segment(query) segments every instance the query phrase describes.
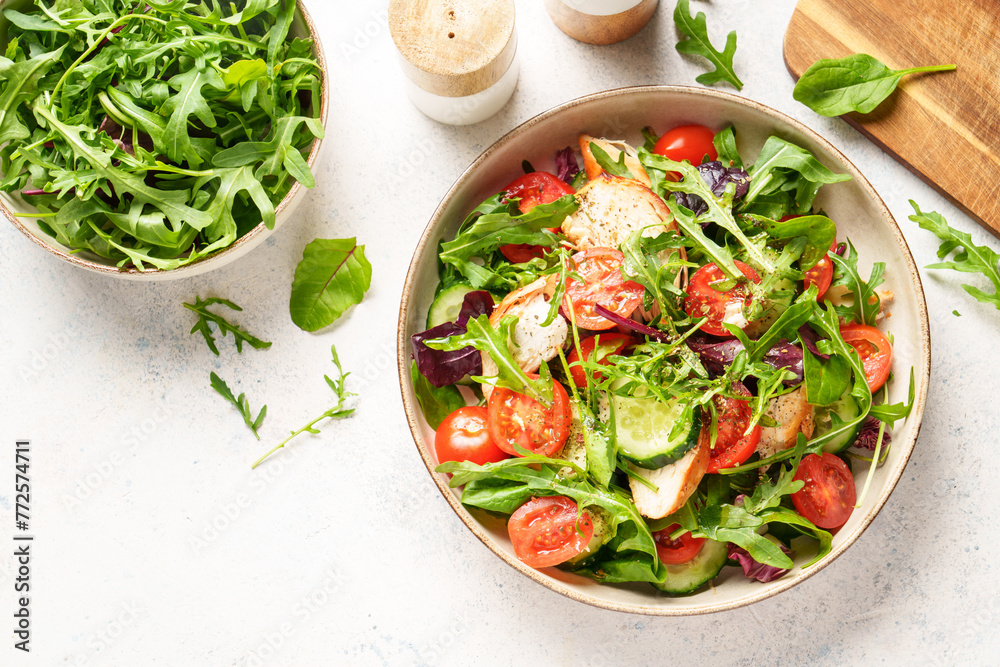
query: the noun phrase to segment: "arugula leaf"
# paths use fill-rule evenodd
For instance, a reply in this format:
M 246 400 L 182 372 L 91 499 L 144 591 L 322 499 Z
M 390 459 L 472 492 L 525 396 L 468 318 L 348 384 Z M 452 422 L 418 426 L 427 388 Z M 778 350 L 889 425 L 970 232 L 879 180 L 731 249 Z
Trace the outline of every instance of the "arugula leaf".
M 626 155 L 625 151 L 620 152 L 617 161 L 614 161 L 606 151 L 594 142 L 590 142 L 589 146 L 592 154 L 600 167 L 606 172 L 611 175 L 623 178 L 634 179 L 635 177 L 628 168 L 625 161 Z
M 865 114 L 872 111 L 893 92 L 902 77 L 909 74 L 924 72 L 934 72 L 957 69 L 955 64 L 911 68 L 899 70 L 892 70 L 870 55 L 859 53 L 840 59 L 822 59 L 812 64 L 800 77 L 793 90 L 793 98 L 807 106 L 818 114 L 829 117 L 842 115 L 853 111 Z
M 949 269 L 966 273 L 979 273 L 986 277 L 993 285 L 993 293 L 991 294 L 969 284 L 963 284 L 962 288 L 980 302 L 992 304 L 1000 311 L 1000 254 L 986 246 L 979 246 L 974 243 L 970 234 L 960 231 L 950 226 L 942 215 L 933 211 L 924 213 L 914 201 L 909 200 L 916 213 L 908 218 L 917 223 L 921 228 L 933 232 L 942 242 L 936 254 L 940 260 L 955 252 L 952 260 L 928 265 L 924 268 L 933 269 Z
M 211 372 L 210 377 L 211 385 L 220 395 L 237 408 L 243 418 L 246 425 L 253 433 L 258 440 L 261 440 L 257 430 L 262 424 L 265 418 L 267 410 L 267 405 L 263 406 L 256 418 L 252 417 L 252 413 L 244 392 L 236 397 L 225 382 L 215 372 Z
M 806 150 L 775 136 L 771 136 L 765 143 L 756 161 L 748 172 L 751 178 L 750 187 L 740 206 L 740 212 L 746 212 L 757 198 L 763 195 L 773 195 L 780 191 L 795 190 L 794 200 L 798 207 L 797 213 L 807 211 L 811 205 L 819 186 L 850 180 L 850 175 L 834 173 Z
M 520 214 L 514 202 L 505 203 L 496 198 L 492 198 L 479 207 L 466 219 L 455 238 L 441 244 L 440 260 L 444 265 L 453 267 L 468 279 L 474 289 L 512 287 L 505 284 L 499 274 L 490 268 L 474 262 L 474 258 L 486 259 L 502 245 L 523 243 L 551 247 L 558 243 L 558 237 L 546 229 L 560 226 L 566 217 L 577 210 L 578 205 L 573 195 L 567 195 L 551 203 L 536 206 L 527 213 Z
M 351 306 L 360 303 L 370 286 L 372 269 L 364 254 L 364 246 L 357 244 L 356 237 L 347 239 L 315 239 L 304 247 L 302 260 L 297 265 L 291 291 L 290 310 L 292 321 L 303 330 L 313 332 L 332 324 Z
M 716 134 L 713 141 L 719 160 L 727 167 L 733 166 L 743 168 L 743 162 L 736 146 L 735 134 L 735 130 L 734 126 L 728 126 Z
M 221 298 L 213 297 L 203 300 L 198 295 L 194 304 L 185 303 L 181 304 L 198 315 L 198 320 L 189 333 L 201 332 L 209 348 L 215 355 L 219 355 L 219 351 L 215 343 L 215 338 L 208 323 L 215 323 L 224 338 L 229 333 L 233 334 L 235 343 L 238 353 L 242 353 L 242 344 L 246 342 L 256 349 L 267 349 L 273 344 L 257 338 L 239 326 L 231 324 L 222 316 L 209 311 L 207 307 L 218 304 L 224 305 L 235 311 L 242 311 L 242 308 L 231 301 Z
M 735 221 L 732 211 L 732 196 L 729 191 L 721 198 L 716 196 L 702 178 L 696 167 L 687 162 L 677 162 L 640 148 L 639 153 L 640 162 L 648 171 L 652 169 L 662 172 L 674 171 L 679 173 L 684 177 L 680 181 L 674 182 L 663 179 L 658 185 L 658 194 L 664 196 L 670 192 L 684 192 L 698 196 L 706 203 L 708 210 L 697 218 L 697 222 L 714 222 L 731 233 L 748 254 L 767 271 L 773 271 L 773 265 L 747 237 Z M 721 247 L 708 240 L 703 233 L 696 231 L 693 224 L 684 224 L 678 216 L 677 222 L 688 236 L 693 236 L 729 278 L 740 279 L 744 277 L 730 257 L 726 257 Z
M 699 55 L 708 59 L 714 67 L 713 71 L 704 73 L 695 78 L 697 82 L 707 86 L 724 81 L 730 83 L 738 90 L 742 89 L 743 83 L 735 73 L 733 59 L 737 46 L 737 36 L 735 30 L 728 34 L 725 47 L 722 52 L 714 48 L 708 35 L 706 17 L 702 11 L 692 18 L 689 6 L 689 0 L 678 0 L 673 17 L 678 30 L 689 38 L 678 42 L 675 48 L 681 53 Z
M 19 105 L 32 101 L 36 97 L 39 82 L 62 55 L 65 45 L 55 50 L 41 54 L 29 60 L 18 62 L 0 59 L 0 76 L 6 83 L 0 90 L 0 144 L 26 139 L 31 136 L 31 132 L 17 114 Z M 11 10 L 5 10 L 4 14 L 9 18 L 16 13 Z
M 874 288 L 882 284 L 885 267 L 885 262 L 875 262 L 868 281 L 861 279 L 857 265 L 859 255 L 850 240 L 843 258 L 836 253 L 828 253 L 837 270 L 831 286 L 844 286 L 854 296 L 850 305 L 836 306 L 835 311 L 846 320 L 874 326 L 880 307 L 880 299 Z
M 450 385 L 438 388 L 431 384 L 417 369 L 417 365 L 414 360 L 411 364 L 411 374 L 414 384 L 415 394 L 424 416 L 429 425 L 436 430 L 447 416 L 466 405 L 466 401 L 456 386 Z
M 331 346 L 332 360 L 338 372 L 338 379 L 332 380 L 328 375 L 323 376 L 329 388 L 334 392 L 337 402 L 330 408 L 298 430 L 294 431 L 284 440 L 266 453 L 251 465 L 251 469 L 255 468 L 275 452 L 285 446 L 288 442 L 304 433 L 319 434 L 320 430 L 314 427 L 319 422 L 326 419 L 337 419 L 349 417 L 355 412 L 354 408 L 348 409 L 344 407 L 347 400 L 357 394 L 346 391 L 345 386 L 345 380 L 351 374 L 343 372 L 335 346 Z
M 459 350 L 469 346 L 489 355 L 498 367 L 498 376 L 494 378 L 479 378 L 482 382 L 495 384 L 530 396 L 547 407 L 551 405 L 552 399 L 551 379 L 545 378 L 546 370 L 541 371 L 539 379 L 531 379 L 514 360 L 509 347 L 513 329 L 517 322 L 517 317 L 510 315 L 503 318 L 496 329 L 490 323 L 488 315 L 483 314 L 476 318 L 469 319 L 466 325 L 466 333 L 445 338 L 423 341 L 427 346 L 433 349 L 449 351 Z
M 123 267 L 170 269 L 189 264 L 226 247 L 261 223 L 273 228 L 276 207 L 297 180 L 309 187 L 315 182 L 304 158 L 323 129 L 318 121 L 321 73 L 309 40 L 288 38 L 297 3 L 277 0 L 250 0 L 232 5 L 166 0 L 145 3 L 143 12 L 124 2 L 37 3 L 21 12 L 5 9 L 8 42 L 0 67 L 0 191 L 52 192 L 32 200 L 44 215 L 41 229 L 74 250 L 88 250 Z M 200 172 L 218 154 L 238 149 L 241 141 L 252 144 L 239 164 Z M 64 209 L 87 212 L 84 218 L 60 212 Z M 101 204 L 91 204 L 100 193 Z
M 209 87 L 222 91 L 226 88 L 221 75 L 212 67 L 200 59 L 193 68 L 182 72 L 168 79 L 168 85 L 178 91 L 164 102 L 161 109 L 169 116 L 165 128 L 167 156 L 178 163 L 185 161 L 195 168 L 202 164 L 203 159 L 195 149 L 188 133 L 189 117 L 193 115 L 207 127 L 214 129 L 216 122 L 214 114 L 203 96 L 202 88 Z

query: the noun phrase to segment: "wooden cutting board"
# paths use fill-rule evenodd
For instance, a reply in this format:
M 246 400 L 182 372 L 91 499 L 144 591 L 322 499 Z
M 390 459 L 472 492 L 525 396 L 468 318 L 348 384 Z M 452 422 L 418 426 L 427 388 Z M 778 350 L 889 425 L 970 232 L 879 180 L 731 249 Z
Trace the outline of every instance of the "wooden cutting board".
M 817 59 L 842 57 L 857 52 L 868 53 L 894 69 L 937 64 L 958 64 L 956 72 L 905 76 L 897 90 L 871 114 L 847 114 L 844 119 L 995 234 L 1000 237 L 1000 0 L 799 0 L 783 41 L 786 66 L 796 79 Z

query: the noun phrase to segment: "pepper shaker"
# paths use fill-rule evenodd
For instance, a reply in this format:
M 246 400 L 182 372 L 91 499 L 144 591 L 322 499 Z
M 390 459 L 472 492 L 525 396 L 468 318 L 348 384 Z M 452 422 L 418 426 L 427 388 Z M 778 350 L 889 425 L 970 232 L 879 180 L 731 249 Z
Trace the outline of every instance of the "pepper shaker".
M 579 41 L 596 45 L 606 45 L 619 42 L 633 36 L 647 24 L 654 14 L 659 0 L 545 0 L 546 9 L 555 24 L 569 36 Z
M 389 25 L 393 40 L 400 55 L 407 93 L 413 103 L 426 115 L 442 123 L 457 125 L 477 123 L 493 115 L 503 107 L 514 92 L 519 74 L 519 64 L 516 57 L 517 40 L 514 25 L 514 0 L 391 0 L 389 7 Z

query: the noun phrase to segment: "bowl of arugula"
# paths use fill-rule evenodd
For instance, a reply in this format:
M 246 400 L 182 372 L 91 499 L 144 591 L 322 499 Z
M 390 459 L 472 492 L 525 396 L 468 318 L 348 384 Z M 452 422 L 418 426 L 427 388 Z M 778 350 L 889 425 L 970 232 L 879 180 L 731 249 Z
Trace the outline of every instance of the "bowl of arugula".
M 739 96 L 705 88 L 648 86 L 602 92 L 571 101 L 532 118 L 496 142 L 474 161 L 441 200 L 416 248 L 403 289 L 398 323 L 397 357 L 404 411 L 419 452 L 436 486 L 469 530 L 508 565 L 548 588 L 580 602 L 627 613 L 687 616 L 733 609 L 761 601 L 801 583 L 834 561 L 862 536 L 900 480 L 917 439 L 930 381 L 930 334 L 923 289 L 913 259 L 898 225 L 863 173 L 832 145 L 806 126 L 768 107 Z M 506 263 L 496 244 L 517 243 L 506 235 L 501 214 L 491 216 L 487 225 L 485 212 L 494 212 L 487 203 L 524 171 L 543 171 L 569 178 L 566 147 L 587 146 L 600 162 L 595 146 L 614 146 L 620 151 L 624 142 L 638 150 L 640 162 L 653 149 L 657 136 L 677 126 L 704 125 L 714 133 L 718 153 L 734 164 L 733 156 L 740 156 L 749 188 L 772 196 L 754 199 L 754 210 L 770 212 L 762 218 L 744 218 L 731 185 L 722 193 L 692 184 L 688 190 L 715 202 L 705 208 L 715 212 L 704 214 L 721 226 L 728 219 L 750 230 L 765 219 L 774 223 L 800 205 L 825 214 L 811 217 L 836 222 L 837 242 L 853 244 L 838 264 L 838 281 L 850 280 L 848 291 L 868 295 L 875 286 L 895 294 L 884 293 L 883 300 L 865 298 L 841 302 L 835 309 L 815 302 L 815 291 L 795 302 L 804 313 L 822 310 L 832 332 L 849 309 L 862 309 L 861 321 L 877 321 L 875 309 L 884 304 L 891 317 L 886 328 L 896 334 L 892 343 L 894 377 L 878 390 L 878 414 L 883 426 L 891 422 L 891 444 L 880 429 L 874 451 L 858 449 L 869 441 L 849 439 L 836 450 L 853 466 L 846 474 L 852 475 L 857 488 L 856 504 L 854 499 L 842 508 L 854 507 L 842 524 L 830 525 L 832 532 L 818 531 L 807 535 L 794 530 L 780 534 L 771 514 L 766 522 L 760 508 L 777 506 L 776 512 L 794 499 L 789 497 L 797 488 L 789 484 L 762 501 L 758 488 L 777 489 L 791 479 L 791 469 L 777 462 L 812 450 L 823 451 L 825 435 L 811 436 L 774 455 L 766 470 L 756 465 L 758 453 L 728 472 L 750 475 L 746 489 L 737 483 L 719 484 L 725 475 L 705 475 L 689 491 L 679 510 L 644 515 L 650 524 L 645 528 L 624 510 L 604 523 L 621 528 L 606 532 L 592 551 L 593 540 L 581 551 L 575 550 L 597 565 L 557 561 L 559 567 L 527 565 L 519 556 L 506 516 L 527 498 L 560 494 L 574 498 L 585 513 L 597 507 L 606 521 L 611 505 L 609 498 L 629 497 L 629 488 L 635 489 L 620 448 L 601 449 L 599 438 L 584 441 L 593 444 L 595 452 L 616 452 L 609 476 L 604 459 L 590 456 L 592 444 L 586 444 L 586 461 L 573 469 L 564 461 L 551 462 L 536 454 L 523 465 L 516 458 L 479 466 L 468 462 L 440 461 L 433 427 L 460 406 L 451 398 L 475 402 L 476 396 L 451 384 L 435 388 L 410 353 L 421 348 L 410 340 L 429 326 L 427 319 L 430 306 L 439 302 L 439 296 L 448 290 L 437 290 L 459 243 L 449 243 L 461 229 L 464 248 L 479 249 L 464 267 L 488 282 L 489 270 L 507 276 L 520 271 L 512 259 Z M 773 550 L 775 543 L 761 537 L 766 528 L 770 538 L 788 541 L 793 555 L 766 554 L 748 559 L 737 551 L 728 556 L 741 559 L 741 566 L 722 565 L 695 589 L 673 591 L 661 579 L 657 556 L 648 556 L 649 531 L 667 531 L 672 543 L 687 534 L 656 523 L 690 525 L 703 536 L 732 545 L 749 544 L 752 551 L 763 541 Z M 553 247 L 544 257 L 555 258 L 566 241 L 548 231 L 554 220 L 540 216 L 532 237 L 517 225 L 523 224 L 515 213 L 508 213 L 510 232 L 538 245 L 543 239 Z M 661 172 L 655 185 L 657 193 L 674 188 L 666 206 L 686 235 L 699 236 L 702 225 L 685 223 L 690 212 L 674 195 L 684 185 L 674 181 L 669 189 Z M 596 176 L 586 169 L 589 179 L 600 178 L 600 170 L 644 170 L 646 163 L 618 161 L 604 153 Z M 855 369 L 852 392 L 868 397 L 869 415 L 875 415 L 868 379 Z M 459 336 L 476 350 L 492 348 L 478 345 L 476 334 L 455 322 L 441 325 L 467 333 Z M 705 236 L 700 243 L 683 245 L 702 263 L 712 247 Z M 427 340 L 427 345 L 461 360 L 462 351 L 448 346 L 448 339 Z M 558 357 L 551 363 L 553 377 L 571 387 Z M 647 326 L 639 330 L 634 322 L 620 317 L 618 323 L 635 331 L 665 335 Z M 764 556 L 774 562 L 788 560 L 792 567 L 760 567 Z M 489 233 L 477 245 L 469 239 L 478 225 Z M 811 376 L 803 385 L 824 384 L 827 371 Z M 686 179 L 709 173 L 684 165 Z M 604 144 L 585 143 L 581 136 L 605 137 Z M 838 425 L 861 423 L 835 420 L 831 416 L 826 433 Z M 544 272 L 550 259 L 531 260 Z M 711 238 L 718 239 L 720 227 L 708 226 Z M 829 405 L 842 389 L 815 405 Z M 581 194 L 575 200 L 582 210 L 587 200 Z M 474 320 L 483 331 L 485 315 Z M 828 376 L 845 379 L 843 370 Z M 565 197 L 549 203 L 562 207 Z M 521 362 L 507 362 L 507 370 Z M 847 350 L 843 359 L 855 359 Z M 668 339 L 672 345 L 685 339 Z M 685 595 L 664 594 L 656 589 Z
M 158 280 L 196 275 L 231 262 L 257 246 L 287 218 L 315 181 L 311 170 L 317 161 L 327 116 L 327 73 L 315 27 L 301 3 L 272 0 L 240 4 L 151 1 L 137 5 L 123 0 L 56 3 L 45 0 L 0 1 L 0 41 L 4 46 L 0 74 L 0 212 L 37 245 L 65 261 L 93 271 L 124 278 Z

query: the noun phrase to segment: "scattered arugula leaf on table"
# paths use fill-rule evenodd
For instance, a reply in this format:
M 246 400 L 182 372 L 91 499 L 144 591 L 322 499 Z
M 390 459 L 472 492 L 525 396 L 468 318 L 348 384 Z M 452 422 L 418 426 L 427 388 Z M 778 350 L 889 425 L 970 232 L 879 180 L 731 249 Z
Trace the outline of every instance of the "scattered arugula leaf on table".
M 956 253 L 951 260 L 928 265 L 924 268 L 933 269 L 950 269 L 965 273 L 980 273 L 992 283 L 995 291 L 991 294 L 969 284 L 963 284 L 962 288 L 980 302 L 991 304 L 1000 310 L 1000 254 L 986 246 L 979 246 L 974 243 L 970 234 L 960 231 L 950 226 L 942 215 L 933 211 L 924 213 L 914 201 L 909 200 L 916 213 L 908 217 L 920 227 L 933 233 L 942 241 L 937 253 L 938 259 L 944 259 L 953 252 Z M 955 316 L 960 315 L 954 310 Z
M 678 30 L 689 38 L 678 42 L 676 48 L 678 52 L 703 56 L 709 60 L 715 68 L 713 71 L 704 73 L 695 78 L 697 82 L 707 86 L 724 81 L 729 83 L 739 90 L 743 88 L 743 83 L 736 74 L 733 63 L 733 59 L 737 46 L 737 36 L 735 31 L 729 32 L 724 50 L 720 51 L 713 46 L 708 35 L 706 16 L 701 12 L 692 17 L 688 0 L 679 0 L 674 11 L 674 20 Z
M 231 324 L 222 316 L 209 311 L 207 307 L 218 304 L 224 305 L 235 311 L 242 311 L 241 307 L 229 300 L 213 297 L 203 300 L 197 296 L 194 304 L 183 303 L 184 307 L 198 314 L 198 320 L 189 333 L 201 332 L 209 348 L 215 355 L 220 355 L 209 322 L 216 324 L 223 337 L 229 333 L 233 334 L 237 351 L 241 354 L 243 342 L 246 342 L 256 349 L 268 349 L 273 343 L 264 341 L 254 336 L 238 325 Z
M 265 418 L 267 410 L 267 405 L 263 406 L 256 418 L 253 417 L 248 401 L 243 393 L 236 397 L 225 382 L 214 372 L 210 372 L 211 387 L 214 389 L 229 402 L 235 406 L 242 416 L 247 426 L 253 433 L 258 440 L 261 440 L 258 431 Z
M 331 346 L 332 360 L 338 371 L 338 379 L 332 380 L 329 376 L 324 375 L 327 384 L 336 396 L 337 402 L 330 408 L 298 430 L 292 431 L 288 437 L 258 459 L 250 468 L 254 469 L 275 452 L 283 447 L 294 438 L 304 433 L 320 434 L 320 430 L 314 427 L 319 422 L 326 419 L 333 419 L 346 418 L 355 412 L 354 408 L 349 409 L 344 407 L 347 400 L 357 394 L 345 390 L 345 380 L 351 374 L 343 372 L 335 346 Z
M 291 290 L 290 311 L 292 321 L 303 330 L 313 332 L 332 324 L 350 307 L 361 302 L 371 283 L 372 267 L 364 255 L 365 246 L 357 244 L 356 238 L 343 239 L 317 239 L 307 244 L 303 252 L 303 257 L 297 266 Z
M 914 73 L 943 71 L 957 69 L 955 64 L 908 68 L 900 70 L 893 70 L 869 54 L 858 53 L 839 59 L 822 59 L 812 64 L 800 77 L 793 90 L 793 98 L 821 115 L 829 117 L 842 115 L 851 112 L 870 113 L 894 91 L 903 76 Z

